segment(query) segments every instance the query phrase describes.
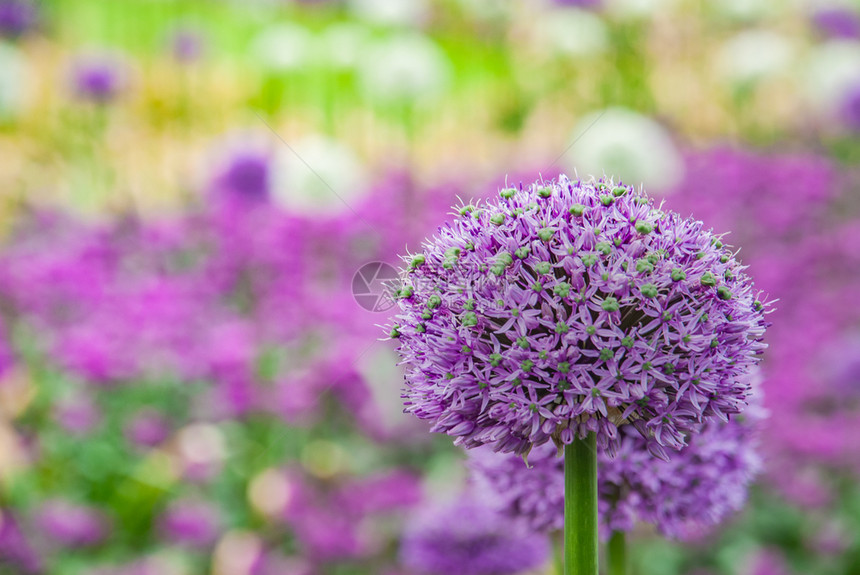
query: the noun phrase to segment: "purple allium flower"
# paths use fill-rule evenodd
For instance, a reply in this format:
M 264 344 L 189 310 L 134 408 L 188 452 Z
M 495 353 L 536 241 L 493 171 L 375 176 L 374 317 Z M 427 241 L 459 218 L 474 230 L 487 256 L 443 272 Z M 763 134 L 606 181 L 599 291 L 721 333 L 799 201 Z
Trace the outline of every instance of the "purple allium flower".
M 271 174 L 270 157 L 265 153 L 252 149 L 239 150 L 227 159 L 220 172 L 215 179 L 214 186 L 220 193 L 229 194 L 238 199 L 253 200 L 266 200 L 270 194 Z
M 828 37 L 837 38 L 855 38 L 860 37 L 860 14 L 855 10 L 849 7 L 833 6 L 819 8 L 813 12 L 811 19 L 816 28 Z
M 166 440 L 170 433 L 170 422 L 162 415 L 155 411 L 149 410 L 143 410 L 134 416 L 126 427 L 125 432 L 127 438 L 132 442 L 141 446 L 150 447 L 157 445 Z
M 421 253 L 410 257 L 399 294 L 400 313 L 392 330 L 407 368 L 405 398 L 407 411 L 434 423 L 433 430 L 457 437 L 456 443 L 470 448 L 489 443 L 497 451 L 524 453 L 551 440 L 559 447 L 595 431 L 599 447 L 613 454 L 624 443 L 618 427 L 632 424 L 647 440 L 648 449 L 666 459 L 664 448 L 681 449 L 686 443 L 685 433 L 696 431 L 704 421 L 742 412 L 750 389 L 747 377 L 762 353 L 766 308 L 733 252 L 699 222 L 660 209 L 642 193 L 608 180 L 570 181 L 563 175 L 556 181 L 504 189 L 499 202 L 461 207 L 459 220 L 442 227 Z
M 105 104 L 115 99 L 125 87 L 126 81 L 126 66 L 119 56 L 109 53 L 93 53 L 80 56 L 74 63 L 72 67 L 72 87 L 75 93 L 79 98 L 101 104 Z
M 9 509 L 0 509 L 0 566 L 11 564 L 16 568 L 16 572 L 27 574 L 43 573 L 42 560 L 21 528 L 17 519 Z
M 0 36 L 11 38 L 16 38 L 27 32 L 35 25 L 37 18 L 37 14 L 36 7 L 32 1 L 28 0 L 0 0 Z
M 594 9 L 598 8 L 603 5 L 603 0 L 553 0 L 555 4 L 562 6 L 569 6 L 588 9 Z
M 548 559 L 549 549 L 547 538 L 527 531 L 522 526 L 506 520 L 474 494 L 467 494 L 456 501 L 440 505 L 429 505 L 414 517 L 407 527 L 402 541 L 401 560 L 406 567 L 421 575 L 513 575 L 542 565 Z
M 845 94 L 842 102 L 841 117 L 846 127 L 855 132 L 860 132 L 860 85 L 856 85 Z
M 67 431 L 74 434 L 86 434 L 94 428 L 101 422 L 102 416 L 100 409 L 91 398 L 85 396 L 81 396 L 60 401 L 56 405 L 54 409 L 54 415 L 55 419 L 60 426 Z
M 191 27 L 183 26 L 173 31 L 169 39 L 169 44 L 172 55 L 176 61 L 186 64 L 196 61 L 202 56 L 205 50 L 204 34 L 199 30 Z
M 363 478 L 349 483 L 340 490 L 343 508 L 356 515 L 364 515 L 372 513 L 383 513 L 411 507 L 417 504 L 421 499 L 421 491 L 420 478 L 411 473 L 399 470 L 394 471 L 367 478 Z
M 220 527 L 220 517 L 217 509 L 204 501 L 174 501 L 161 516 L 159 522 L 161 533 L 167 541 L 194 547 L 205 547 L 213 543 L 218 536 Z
M 630 531 L 637 520 L 655 524 L 664 535 L 680 539 L 695 537 L 700 530 L 712 527 L 743 506 L 749 484 L 761 468 L 756 435 L 764 412 L 758 405 L 753 405 L 740 416 L 726 423 L 717 421 L 705 424 L 699 433 L 691 436 L 689 445 L 672 455 L 669 461 L 652 457 L 645 448 L 645 440 L 636 433 L 625 433 L 616 458 L 599 453 L 599 507 L 602 537 L 607 537 L 611 531 Z M 530 453 L 528 465 L 517 455 L 492 453 L 487 447 L 470 453 L 470 464 L 477 489 L 483 493 L 492 493 L 493 505 L 508 516 L 526 521 L 531 529 L 538 531 L 562 530 L 564 518 L 564 461 L 551 444 L 544 444 Z
M 741 572 L 744 575 L 789 575 L 793 572 L 788 566 L 786 561 L 780 552 L 774 549 L 764 549 L 759 551 L 752 557 L 747 560 L 745 567 Z
M 52 500 L 42 506 L 37 517 L 37 522 L 42 531 L 59 544 L 70 547 L 87 546 L 99 543 L 107 534 L 107 522 L 102 513 L 91 507 L 76 504 L 62 500 Z

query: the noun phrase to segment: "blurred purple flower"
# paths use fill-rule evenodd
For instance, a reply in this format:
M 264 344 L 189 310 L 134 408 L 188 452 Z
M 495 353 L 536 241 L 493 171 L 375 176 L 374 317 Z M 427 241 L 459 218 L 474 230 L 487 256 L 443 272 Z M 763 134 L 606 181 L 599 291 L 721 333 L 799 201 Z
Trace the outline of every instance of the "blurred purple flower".
M 97 544 L 103 540 L 108 533 L 108 522 L 102 513 L 94 508 L 57 499 L 44 503 L 37 514 L 36 521 L 41 531 L 53 540 L 64 546 L 70 547 L 89 546 Z
M 36 24 L 37 18 L 37 12 L 36 5 L 30 0 L 0 0 L 0 35 L 9 38 L 16 38 L 22 35 L 28 31 Z
M 758 552 L 747 561 L 747 566 L 740 572 L 744 575 L 791 575 L 792 571 L 789 567 L 786 560 L 778 550 L 774 549 L 765 549 Z
M 223 164 L 218 167 L 213 183 L 214 192 L 229 195 L 236 200 L 253 201 L 267 200 L 270 196 L 271 174 L 271 163 L 269 155 L 263 151 L 250 148 L 238 149 L 223 159 Z
M 846 93 L 842 103 L 841 117 L 846 127 L 855 132 L 860 132 L 860 85 L 856 85 Z
M 400 554 L 403 565 L 421 575 L 513 575 L 541 566 L 548 559 L 549 549 L 548 540 L 543 536 L 525 531 L 521 525 L 508 521 L 484 503 L 478 494 L 466 494 L 454 502 L 425 506 L 410 522 L 403 536 Z
M 362 515 L 383 513 L 410 508 L 419 503 L 422 497 L 421 478 L 413 474 L 398 469 L 390 472 L 356 480 L 349 482 L 340 489 L 340 497 L 344 509 L 355 515 Z
M 600 8 L 603 4 L 603 0 L 553 0 L 554 3 L 561 6 L 565 6 L 582 8 L 587 9 L 593 9 Z
M 860 15 L 857 10 L 847 6 L 829 6 L 816 9 L 811 15 L 811 19 L 816 28 L 828 37 L 835 38 L 856 38 L 860 37 Z
M 205 38 L 203 32 L 199 29 L 187 26 L 181 26 L 172 32 L 169 39 L 170 50 L 175 60 L 181 63 L 186 64 L 192 63 L 200 59 L 205 54 Z
M 138 445 L 146 447 L 152 447 L 160 444 L 166 440 L 170 433 L 171 428 L 168 419 L 156 411 L 150 410 L 142 410 L 135 415 L 128 424 L 125 429 L 126 437 L 132 442 Z
M 75 95 L 81 99 L 100 104 L 109 103 L 117 97 L 125 87 L 127 82 L 127 65 L 118 55 L 111 53 L 92 53 L 80 55 L 73 63 L 71 71 L 72 87 Z
M 54 416 L 57 423 L 65 430 L 74 434 L 86 434 L 92 430 L 101 423 L 102 418 L 102 414 L 99 408 L 91 398 L 84 396 L 78 396 L 57 402 L 54 409 Z
M 213 544 L 219 534 L 220 526 L 220 518 L 217 508 L 207 502 L 201 501 L 184 500 L 173 502 L 162 514 L 159 520 L 160 531 L 166 542 L 195 547 L 205 547 Z
M 26 575 L 42 573 L 43 569 L 42 559 L 22 530 L 16 518 L 10 509 L 0 509 L 0 566 L 7 564 L 14 566 L 16 571 Z
M 377 551 L 380 544 L 366 529 L 368 522 L 396 511 L 412 508 L 420 499 L 420 488 L 418 478 L 411 474 L 395 469 L 375 476 L 343 480 L 337 487 L 326 492 L 319 488 L 303 473 L 293 470 L 289 475 L 291 497 L 284 513 L 284 519 L 291 526 L 306 555 L 318 562 L 326 562 L 365 557 Z

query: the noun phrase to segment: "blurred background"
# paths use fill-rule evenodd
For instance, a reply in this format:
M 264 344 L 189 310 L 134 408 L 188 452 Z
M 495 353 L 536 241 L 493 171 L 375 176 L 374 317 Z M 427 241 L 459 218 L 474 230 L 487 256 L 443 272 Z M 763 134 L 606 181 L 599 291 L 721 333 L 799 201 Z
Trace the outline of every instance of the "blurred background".
M 763 377 L 769 420 L 760 437 L 764 469 L 745 510 L 719 529 L 683 543 L 669 543 L 644 526 L 631 538 L 634 575 L 831 575 L 860 573 L 860 64 L 860 3 L 844 0 L 0 0 L 0 574 L 424 575 L 400 545 L 423 515 L 458 498 L 468 482 L 463 453 L 401 412 L 402 377 L 391 341 L 382 341 L 391 306 L 380 287 L 390 267 L 448 217 L 454 202 L 495 195 L 499 185 L 559 176 L 615 174 L 728 235 L 760 287 L 777 300 Z M 531 574 L 552 573 L 549 558 Z

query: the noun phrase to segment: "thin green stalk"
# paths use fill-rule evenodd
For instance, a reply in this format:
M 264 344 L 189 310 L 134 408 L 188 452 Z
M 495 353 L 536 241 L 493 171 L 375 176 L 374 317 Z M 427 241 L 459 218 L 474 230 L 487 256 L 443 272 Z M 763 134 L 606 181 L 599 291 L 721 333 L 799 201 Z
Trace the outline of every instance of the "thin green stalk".
M 608 543 L 608 558 L 609 568 L 608 575 L 627 575 L 627 554 L 626 537 L 624 532 L 614 531 L 613 532 Z
M 598 522 L 597 505 L 598 501 L 597 474 L 596 436 L 591 432 L 585 439 L 576 438 L 573 442 L 565 447 L 565 510 L 564 533 L 564 558 L 565 566 L 564 575 L 598 575 Z

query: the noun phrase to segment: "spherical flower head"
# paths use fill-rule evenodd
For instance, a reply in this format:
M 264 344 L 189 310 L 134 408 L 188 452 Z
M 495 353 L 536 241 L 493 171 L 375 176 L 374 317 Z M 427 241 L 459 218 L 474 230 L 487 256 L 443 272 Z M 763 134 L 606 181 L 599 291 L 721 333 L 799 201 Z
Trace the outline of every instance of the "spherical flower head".
M 170 433 L 170 422 L 162 415 L 156 411 L 144 410 L 135 415 L 129 422 L 125 429 L 125 434 L 128 440 L 139 446 L 146 447 L 150 447 L 158 445 L 167 439 Z
M 267 199 L 270 191 L 270 182 L 271 176 L 270 159 L 267 154 L 251 149 L 241 151 L 228 159 L 227 164 L 223 166 L 223 170 L 218 176 L 216 184 L 217 188 L 240 199 L 256 201 Z
M 35 24 L 37 19 L 37 12 L 35 4 L 29 0 L 0 0 L 0 36 L 11 38 L 16 38 L 22 35 L 32 28 Z
M 175 502 L 163 513 L 160 519 L 160 526 L 162 534 L 167 540 L 195 547 L 205 547 L 213 543 L 219 534 L 220 524 L 220 519 L 217 509 L 205 502 L 187 500 Z
M 59 544 L 70 547 L 95 545 L 104 539 L 108 531 L 106 519 L 101 512 L 88 506 L 75 504 L 64 500 L 51 500 L 42 506 L 37 517 L 37 524 L 41 531 Z
M 860 14 L 849 7 L 838 6 L 834 5 L 821 8 L 814 11 L 811 15 L 812 22 L 819 31 L 826 36 L 832 38 L 837 38 L 854 39 L 860 37 Z
M 400 554 L 402 563 L 412 572 L 422 575 L 513 575 L 542 565 L 548 557 L 548 542 L 545 537 L 524 530 L 521 524 L 512 524 L 472 493 L 447 504 L 429 505 L 418 513 L 406 527 Z
M 841 116 L 844 123 L 847 128 L 854 132 L 860 132 L 860 82 L 850 88 L 844 95 L 841 105 Z
M 99 54 L 82 55 L 74 64 L 72 68 L 72 88 L 78 98 L 100 104 L 105 104 L 115 99 L 125 86 L 126 79 L 124 62 L 116 55 L 107 53 Z
M 552 441 L 559 447 L 595 432 L 599 447 L 612 453 L 622 445 L 619 427 L 632 426 L 642 434 L 650 451 L 666 458 L 664 447 L 677 450 L 686 445 L 685 434 L 696 432 L 707 419 L 723 419 L 744 409 L 749 387 L 746 377 L 759 361 L 763 348 L 766 305 L 756 295 L 751 280 L 729 249 L 700 222 L 661 210 L 645 194 L 607 179 L 572 181 L 563 176 L 557 180 L 502 190 L 500 201 L 461 207 L 461 218 L 440 228 L 436 236 L 424 244 L 424 253 L 408 256 L 398 300 L 400 312 L 390 334 L 399 339 L 399 350 L 406 368 L 405 410 L 433 423 L 432 430 L 456 437 L 456 443 L 468 448 L 489 444 L 497 451 L 525 454 L 533 447 Z
M 688 446 L 672 455 L 668 462 L 647 454 L 643 438 L 636 434 L 625 434 L 619 453 L 613 458 L 604 453 L 599 455 L 598 470 L 599 507 L 601 534 L 605 539 L 612 531 L 630 531 L 637 520 L 653 524 L 666 536 L 679 539 L 695 538 L 701 531 L 715 526 L 745 504 L 748 485 L 761 470 L 757 434 L 765 412 L 756 405 L 728 423 L 712 422 L 704 425 L 700 433 L 692 437 Z M 493 507 L 512 519 L 524 520 L 534 531 L 549 532 L 562 529 L 564 520 L 564 460 L 551 445 L 546 444 L 531 452 L 528 465 L 517 455 L 493 453 L 488 447 L 471 451 L 469 463 L 477 490 L 491 498 Z
M 173 31 L 169 39 L 169 44 L 170 50 L 175 60 L 184 64 L 188 64 L 198 60 L 204 55 L 206 47 L 206 40 L 202 31 L 196 28 L 188 26 L 182 26 Z

